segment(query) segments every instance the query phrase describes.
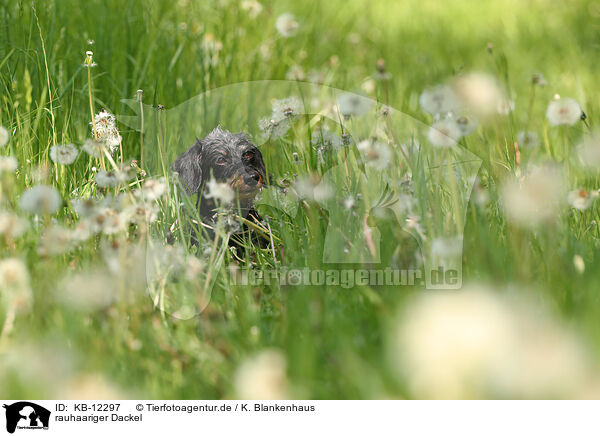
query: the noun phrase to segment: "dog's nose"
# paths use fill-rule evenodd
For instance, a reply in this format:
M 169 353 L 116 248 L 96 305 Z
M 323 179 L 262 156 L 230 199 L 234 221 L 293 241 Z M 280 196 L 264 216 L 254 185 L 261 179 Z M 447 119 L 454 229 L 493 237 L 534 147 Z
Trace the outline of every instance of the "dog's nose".
M 248 174 L 244 176 L 244 183 L 249 186 L 253 186 L 257 184 L 258 183 L 260 179 L 260 176 L 257 172 L 253 174 Z

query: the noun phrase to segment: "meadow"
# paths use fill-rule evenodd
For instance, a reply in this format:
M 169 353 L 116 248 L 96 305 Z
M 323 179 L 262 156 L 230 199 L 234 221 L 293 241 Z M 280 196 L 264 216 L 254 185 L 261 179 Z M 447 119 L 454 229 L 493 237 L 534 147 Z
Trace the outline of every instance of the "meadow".
M 291 399 L 490 398 L 597 398 L 600 393 L 600 272 L 599 245 L 600 139 L 596 130 L 600 94 L 597 84 L 600 2 L 581 0 L 557 3 L 548 0 L 324 2 L 217 1 L 11 0 L 0 5 L 0 260 L 0 395 L 4 398 L 242 398 Z M 225 212 L 215 220 L 216 238 L 203 238 L 197 246 L 190 243 L 183 211 L 194 205 L 169 174 L 169 164 L 197 138 L 218 126 L 246 133 L 259 146 L 273 183 L 256 201 L 263 222 L 251 224 L 265 244 L 245 237 L 234 250 L 226 244 L 242 223 Z M 377 284 L 353 282 L 232 284 L 231 267 L 262 273 L 290 270 L 411 270 L 427 278 L 438 266 L 458 271 L 460 280 L 440 289 L 427 289 L 422 282 Z M 210 184 L 211 195 L 227 203 L 225 188 Z

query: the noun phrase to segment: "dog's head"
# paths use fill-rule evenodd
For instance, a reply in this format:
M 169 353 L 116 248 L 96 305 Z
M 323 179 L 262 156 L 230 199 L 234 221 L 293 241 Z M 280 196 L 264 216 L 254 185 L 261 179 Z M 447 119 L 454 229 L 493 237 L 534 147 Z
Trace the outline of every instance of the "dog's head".
M 255 145 L 242 133 L 233 134 L 219 126 L 201 140 L 197 140 L 193 146 L 177 158 L 170 170 L 177 172 L 180 180 L 189 194 L 197 193 L 201 190 L 203 183 L 214 177 L 216 181 L 229 184 L 240 200 L 252 200 L 263 185 L 266 171 L 261 153 Z

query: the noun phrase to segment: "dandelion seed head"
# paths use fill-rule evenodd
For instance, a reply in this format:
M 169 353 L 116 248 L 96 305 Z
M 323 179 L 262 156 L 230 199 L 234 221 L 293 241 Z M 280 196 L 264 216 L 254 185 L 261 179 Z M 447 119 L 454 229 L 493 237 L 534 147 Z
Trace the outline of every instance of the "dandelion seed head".
M 272 119 L 276 120 L 280 120 L 288 118 L 296 117 L 304 112 L 304 106 L 301 100 L 296 97 L 290 97 L 279 100 L 275 100 L 272 107 Z
M 584 386 L 590 373 L 590 365 L 581 346 L 570 332 L 550 317 L 544 310 L 520 297 L 503 297 L 502 292 L 485 287 L 470 285 L 453 294 L 424 294 L 409 303 L 398 323 L 395 348 L 400 373 L 408 380 L 409 388 L 416 396 L 424 398 L 475 398 L 486 397 L 509 398 L 536 398 L 574 395 Z
M 311 144 L 315 147 L 326 150 L 330 150 L 334 151 L 339 149 L 343 146 L 343 142 L 342 138 L 333 132 L 326 128 L 322 128 L 320 129 L 314 130 L 311 136 Z
M 82 219 L 76 223 L 71 233 L 71 238 L 73 242 L 83 242 L 89 239 L 94 233 L 93 226 L 88 219 Z
M 598 191 L 588 191 L 584 189 L 577 189 L 569 192 L 567 196 L 567 200 L 570 205 L 574 208 L 583 211 L 587 209 L 591 206 L 593 202 L 598 196 Z
M 600 132 L 595 131 L 590 135 L 585 137 L 581 143 L 577 146 L 577 154 L 581 165 L 583 169 L 591 173 L 594 173 L 600 170 Z
M 124 215 L 128 217 L 130 222 L 137 224 L 149 224 L 155 221 L 158 217 L 158 208 L 155 203 L 146 202 L 142 203 L 133 204 L 127 208 L 123 211 Z
M 333 198 L 335 192 L 332 186 L 315 175 L 302 177 L 295 181 L 293 185 L 293 191 L 297 198 L 319 202 L 323 202 Z
M 92 130 L 95 134 L 98 140 L 104 143 L 109 147 L 111 152 L 114 152 L 119 146 L 122 140 L 122 138 L 116 125 L 116 119 L 114 115 L 103 109 L 101 112 L 95 115 L 93 124 L 91 121 Z
M 76 147 L 72 144 L 67 144 L 65 145 L 55 145 L 50 148 L 50 157 L 52 161 L 58 164 L 65 165 L 69 165 L 73 163 L 77 157 L 79 153 Z
M 288 131 L 290 127 L 289 119 L 285 119 L 277 121 L 272 118 L 264 118 L 259 120 L 258 124 L 260 129 L 265 137 L 274 139 L 283 137 Z
M 16 159 L 12 156 L 0 156 L 0 176 L 5 173 L 13 173 L 17 170 L 18 166 L 18 163 Z
M 263 8 L 262 4 L 259 2 L 255 0 L 243 0 L 241 3 L 241 8 L 247 13 L 250 18 L 254 19 L 262 12 Z
M 546 166 L 530 170 L 521 180 L 513 179 L 506 181 L 501 188 L 501 203 L 507 217 L 516 224 L 526 228 L 535 229 L 541 225 L 556 219 L 562 202 L 564 202 L 564 185 L 561 172 L 553 167 Z
M 205 195 L 207 198 L 211 198 L 220 203 L 225 204 L 231 203 L 235 197 L 235 193 L 229 184 L 225 183 L 218 182 L 212 177 L 207 184 L 208 193 Z
M 30 285 L 30 277 L 25 263 L 19 259 L 15 258 L 8 258 L 0 260 L 0 297 L 5 308 L 13 307 L 19 312 L 25 312 L 29 310 L 32 304 L 33 296 Z
M 573 98 L 559 98 L 551 101 L 547 109 L 546 114 L 548 121 L 553 125 L 572 125 L 580 120 L 583 112 L 579 104 Z
M 21 218 L 17 215 L 11 212 L 0 211 L 0 235 L 4 235 L 4 237 L 10 240 L 17 238 L 26 232 L 29 226 L 27 221 Z
M 461 129 L 459 127 L 453 120 L 446 119 L 446 120 L 437 121 L 428 129 L 427 137 L 431 144 L 437 147 L 451 147 L 455 146 L 462 135 Z
M 461 136 L 467 136 L 474 132 L 478 128 L 479 123 L 476 117 L 466 114 L 462 114 L 457 116 L 453 119 L 461 134 Z
M 303 81 L 306 79 L 306 75 L 303 68 L 301 66 L 297 65 L 292 65 L 288 71 L 287 71 L 285 76 L 286 80 L 297 81 Z
M 71 230 L 56 224 L 55 224 L 47 228 L 46 228 L 42 236 L 40 245 L 38 249 L 38 253 L 43 256 L 51 256 L 63 254 L 69 251 L 73 248 Z
M 127 170 L 112 170 L 108 171 L 101 169 L 96 173 L 96 182 L 100 188 L 109 188 L 118 186 L 119 184 L 127 182 L 131 177 Z
M 450 86 L 443 84 L 426 89 L 420 96 L 419 103 L 424 110 L 432 115 L 443 114 L 453 112 L 460 109 L 460 103 L 456 95 Z
M 392 158 L 392 153 L 387 144 L 379 141 L 363 140 L 357 144 L 357 148 L 362 152 L 366 164 L 379 170 L 382 170 L 389 166 Z
M 54 213 L 58 210 L 62 203 L 62 199 L 60 194 L 56 188 L 46 185 L 36 185 L 23 193 L 20 198 L 19 203 L 21 209 L 26 212 L 38 215 L 49 215 Z
M 108 306 L 114 301 L 118 287 L 110 275 L 105 270 L 94 270 L 68 275 L 63 278 L 59 287 L 60 292 L 59 297 L 63 304 L 77 310 L 84 311 L 91 311 L 104 308 Z
M 505 98 L 500 100 L 497 104 L 497 113 L 504 116 L 508 115 L 514 110 L 515 106 L 514 100 L 510 100 Z
M 340 113 L 346 117 L 355 116 L 360 116 L 364 115 L 369 112 L 372 106 L 372 101 L 368 98 L 357 94 L 351 93 L 341 93 L 337 99 L 338 106 Z
M 5 147 L 8 143 L 10 138 L 10 134 L 8 130 L 4 127 L 0 125 L 0 148 L 1 148 Z
M 255 356 L 247 359 L 240 365 L 236 372 L 234 381 L 237 397 L 241 399 L 280 400 L 285 399 L 289 397 L 287 383 L 286 370 L 287 366 L 285 357 L 280 351 L 273 349 L 268 349 L 262 351 Z
M 517 135 L 517 140 L 520 146 L 526 148 L 533 148 L 537 147 L 539 143 L 538 140 L 538 136 L 536 132 L 530 131 L 520 131 Z
M 469 112 L 481 118 L 487 118 L 492 116 L 497 113 L 499 106 L 503 105 L 507 100 L 497 80 L 492 76 L 482 73 L 469 73 L 460 76 L 455 79 L 452 84 L 452 89 L 459 99 L 460 106 Z
M 296 20 L 293 14 L 289 13 L 282 13 L 276 20 L 275 26 L 280 35 L 287 38 L 295 35 L 299 28 L 299 24 Z
M 541 87 L 543 87 L 547 85 L 547 82 L 543 74 L 539 73 L 535 73 L 532 77 L 532 84 L 537 85 Z
M 87 139 L 82 146 L 83 150 L 91 156 L 97 158 L 99 158 L 104 155 L 104 150 L 107 150 L 106 146 L 103 142 L 92 139 Z
M 579 274 L 583 274 L 585 271 L 585 264 L 584 260 L 581 255 L 577 254 L 573 257 L 573 262 L 575 269 Z
M 157 178 L 147 179 L 140 190 L 136 190 L 135 193 L 136 196 L 143 199 L 147 201 L 155 201 L 161 198 L 166 192 L 166 188 L 165 177 Z

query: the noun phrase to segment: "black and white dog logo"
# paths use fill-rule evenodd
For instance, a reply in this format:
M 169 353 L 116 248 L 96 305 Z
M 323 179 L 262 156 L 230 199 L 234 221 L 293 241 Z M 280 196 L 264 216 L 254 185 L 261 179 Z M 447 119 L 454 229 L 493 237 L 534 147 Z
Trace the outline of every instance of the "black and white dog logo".
M 6 409 L 6 428 L 9 433 L 14 433 L 16 429 L 48 429 L 50 416 L 51 412 L 43 407 L 31 402 L 22 401 L 7 405 L 2 406 Z

